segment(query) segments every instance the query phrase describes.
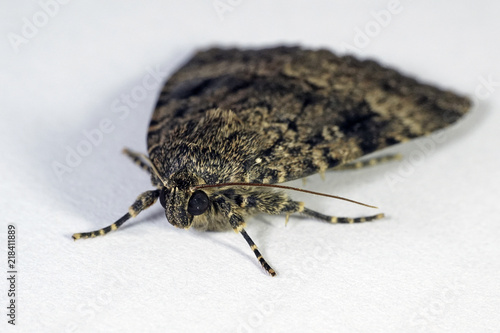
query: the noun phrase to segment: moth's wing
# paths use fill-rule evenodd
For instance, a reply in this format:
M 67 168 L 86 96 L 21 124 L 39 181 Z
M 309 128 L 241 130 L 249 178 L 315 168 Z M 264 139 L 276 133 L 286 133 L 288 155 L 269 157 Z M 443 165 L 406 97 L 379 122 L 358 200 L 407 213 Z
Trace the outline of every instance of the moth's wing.
M 148 145 L 150 150 L 161 142 L 168 132 L 190 120 L 196 121 L 202 118 L 207 110 L 216 108 L 232 110 L 245 125 L 245 129 L 257 132 L 261 138 L 256 156 L 252 156 L 256 161 L 245 176 L 245 180 L 255 182 L 274 183 L 300 178 L 319 171 L 329 169 L 385 147 L 433 132 L 452 124 L 468 111 L 471 103 L 468 99 L 426 84 L 422 84 L 391 69 L 385 68 L 373 61 L 361 61 L 349 56 L 339 57 L 326 50 L 309 51 L 292 46 L 260 50 L 212 49 L 198 53 L 165 84 L 152 119 L 148 136 Z

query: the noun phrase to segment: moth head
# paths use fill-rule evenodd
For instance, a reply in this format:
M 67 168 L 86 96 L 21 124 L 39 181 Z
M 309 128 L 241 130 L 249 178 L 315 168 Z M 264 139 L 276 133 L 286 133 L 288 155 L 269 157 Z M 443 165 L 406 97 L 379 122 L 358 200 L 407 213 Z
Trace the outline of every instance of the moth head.
M 169 185 L 162 188 L 159 199 L 162 206 L 164 207 L 167 220 L 176 227 L 187 229 L 192 225 L 194 217 L 203 214 L 209 209 L 210 203 L 209 197 L 205 191 L 194 189 L 199 180 L 191 174 L 185 171 L 181 171 L 173 175 L 170 180 Z

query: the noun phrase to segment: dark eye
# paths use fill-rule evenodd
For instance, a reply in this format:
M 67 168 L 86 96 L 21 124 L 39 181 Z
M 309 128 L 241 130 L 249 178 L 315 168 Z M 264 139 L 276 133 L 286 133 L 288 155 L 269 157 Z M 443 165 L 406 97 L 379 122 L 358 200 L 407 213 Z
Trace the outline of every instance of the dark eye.
M 162 188 L 160 194 L 159 198 L 160 204 L 164 207 L 162 208 L 166 208 L 165 195 L 166 188 Z
M 199 215 L 204 213 L 207 209 L 209 205 L 209 200 L 207 195 L 202 191 L 195 191 L 192 195 L 190 199 L 189 199 L 187 211 L 192 215 Z

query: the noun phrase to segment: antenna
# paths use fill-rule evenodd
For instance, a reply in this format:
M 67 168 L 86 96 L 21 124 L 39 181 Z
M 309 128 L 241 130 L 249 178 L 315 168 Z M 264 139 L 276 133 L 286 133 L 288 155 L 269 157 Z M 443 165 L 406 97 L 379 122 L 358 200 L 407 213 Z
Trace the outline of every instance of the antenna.
M 378 207 L 371 205 L 366 204 L 346 198 L 338 196 L 317 192 L 307 190 L 288 186 L 272 184 L 248 183 L 240 183 L 236 182 L 236 183 L 209 184 L 194 186 L 193 191 L 204 188 L 224 187 L 229 186 L 240 186 L 263 187 L 269 187 L 302 192 L 310 194 L 332 198 L 347 201 L 353 203 L 371 208 L 378 208 Z
M 137 155 L 139 155 L 147 161 L 150 165 L 156 176 L 158 177 L 165 187 L 167 187 L 167 182 L 163 179 L 153 163 L 145 154 L 140 153 Z

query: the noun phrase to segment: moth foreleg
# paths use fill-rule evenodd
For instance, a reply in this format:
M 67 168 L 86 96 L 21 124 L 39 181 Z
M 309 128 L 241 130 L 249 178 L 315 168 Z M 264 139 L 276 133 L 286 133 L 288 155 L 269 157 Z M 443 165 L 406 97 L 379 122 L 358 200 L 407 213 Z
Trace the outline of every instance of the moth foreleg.
M 230 223 L 234 230 L 242 235 L 254 253 L 257 259 L 260 263 L 263 268 L 272 276 L 277 275 L 273 268 L 269 265 L 262 255 L 258 249 L 256 245 L 244 229 L 243 227 L 244 223 L 243 218 L 242 218 L 235 214 L 230 216 Z
M 81 233 L 76 233 L 71 236 L 75 240 L 82 238 L 89 238 L 104 235 L 111 231 L 118 229 L 121 225 L 132 217 L 136 216 L 143 210 L 155 203 L 159 196 L 161 190 L 153 190 L 142 193 L 130 207 L 128 213 L 123 216 L 118 220 L 114 223 L 104 228 L 97 230 L 89 232 Z
M 341 170 L 350 170 L 359 169 L 361 168 L 373 166 L 379 164 L 397 160 L 401 160 L 402 157 L 401 154 L 391 154 L 360 161 L 352 162 L 340 165 L 332 169 L 332 170 L 336 171 Z
M 270 266 L 263 257 L 255 244 L 243 228 L 239 231 L 243 236 L 254 253 L 261 265 L 271 276 L 275 276 L 277 274 L 276 273 L 273 268 L 270 267 Z
M 153 173 L 152 169 L 143 159 L 142 155 L 138 153 L 136 153 L 126 148 L 124 148 L 122 152 L 131 159 L 136 164 L 142 169 L 146 171 L 151 174 Z

